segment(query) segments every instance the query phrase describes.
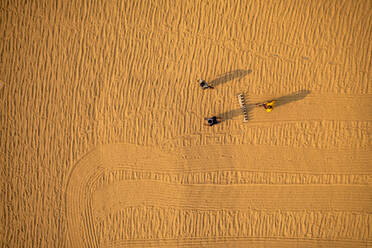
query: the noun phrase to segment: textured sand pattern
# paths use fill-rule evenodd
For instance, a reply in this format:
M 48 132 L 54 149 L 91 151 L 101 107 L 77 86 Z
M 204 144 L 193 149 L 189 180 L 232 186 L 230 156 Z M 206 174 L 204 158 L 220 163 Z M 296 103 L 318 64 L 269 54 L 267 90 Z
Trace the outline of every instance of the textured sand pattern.
M 3 204 L 0 213 L 0 247 L 122 247 L 128 246 L 151 247 L 361 247 L 372 246 L 372 195 L 371 138 L 372 112 L 369 106 L 372 100 L 372 0 L 250 1 L 241 0 L 191 1 L 150 0 L 138 1 L 90 1 L 86 0 L 52 1 L 5 0 L 0 2 L 0 200 Z M 277 107 L 270 113 L 254 107 L 255 103 L 277 98 Z M 203 118 L 212 115 L 222 116 L 224 122 L 211 128 L 203 125 Z M 242 93 L 245 97 L 248 122 L 244 123 L 237 96 Z M 200 77 L 214 84 L 215 89 L 202 91 L 196 83 Z
M 68 218 L 70 237 L 75 246 L 119 246 L 131 244 L 131 241 L 171 240 L 223 238 L 227 239 L 252 238 L 320 239 L 340 241 L 369 241 L 372 237 L 372 233 L 369 227 L 372 220 L 369 211 L 371 199 L 370 184 L 372 177 L 354 174 L 312 175 L 308 173 L 284 173 L 242 172 L 244 164 L 232 163 L 233 159 L 222 156 L 214 163 L 216 167 L 221 164 L 230 164 L 230 170 L 226 171 L 205 172 L 205 167 L 212 168 L 205 161 L 209 154 L 216 152 L 222 146 L 210 147 L 193 147 L 195 155 L 199 155 L 197 159 L 190 159 L 182 156 L 182 151 L 175 150 L 170 155 L 154 147 L 144 148 L 131 145 L 120 144 L 103 146 L 91 152 L 78 163 L 70 178 L 66 194 L 66 211 Z M 153 172 L 153 164 L 157 164 L 157 171 Z M 241 156 L 248 155 L 243 151 L 239 150 Z

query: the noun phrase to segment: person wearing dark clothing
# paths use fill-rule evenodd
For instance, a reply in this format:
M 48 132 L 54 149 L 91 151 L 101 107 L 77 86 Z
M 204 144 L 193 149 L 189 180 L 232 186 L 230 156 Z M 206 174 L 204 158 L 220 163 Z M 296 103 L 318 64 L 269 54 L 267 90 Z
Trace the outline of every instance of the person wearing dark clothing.
M 205 121 L 206 119 L 208 124 L 206 124 L 204 125 L 212 126 L 221 122 L 221 118 L 214 116 L 210 118 L 205 118 Z
M 209 88 L 211 89 L 215 88 L 213 86 L 209 85 L 208 84 L 205 80 L 201 79 L 200 78 L 199 83 L 200 87 L 204 90 Z

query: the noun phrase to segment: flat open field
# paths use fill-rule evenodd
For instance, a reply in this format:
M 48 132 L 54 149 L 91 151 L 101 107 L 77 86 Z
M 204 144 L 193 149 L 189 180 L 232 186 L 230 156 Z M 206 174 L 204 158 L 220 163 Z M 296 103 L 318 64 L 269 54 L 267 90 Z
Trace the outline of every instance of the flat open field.
M 313 247 L 372 247 L 372 0 L 248 1 L 155 0 L 95 1 L 84 0 L 56 1 L 1 0 L 0 5 L 0 187 L 0 247 Z M 276 98 L 276 107 L 269 114 L 254 104 Z M 245 95 L 249 121 L 244 123 L 238 99 L 240 93 Z M 205 126 L 204 117 L 221 116 L 223 122 L 212 127 Z M 214 89 L 202 90 L 196 82 L 200 77 L 215 85 Z

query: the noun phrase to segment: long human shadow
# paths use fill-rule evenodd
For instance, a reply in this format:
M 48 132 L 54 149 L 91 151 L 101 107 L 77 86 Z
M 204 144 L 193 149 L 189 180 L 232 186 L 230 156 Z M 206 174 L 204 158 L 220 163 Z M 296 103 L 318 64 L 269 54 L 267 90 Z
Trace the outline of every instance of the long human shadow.
M 276 107 L 281 106 L 292 102 L 301 100 L 307 96 L 312 91 L 308 90 L 301 90 L 294 93 L 270 100 L 276 100 L 275 108 Z M 222 122 L 228 120 L 232 119 L 235 117 L 240 115 L 243 116 L 243 113 L 240 107 L 236 109 L 230 110 L 219 114 L 216 116 L 220 117 Z M 246 108 L 248 115 L 248 120 L 252 119 L 251 111 L 256 107 L 256 104 L 246 104 Z
M 221 76 L 209 82 L 215 87 L 227 82 L 233 80 L 237 78 L 242 78 L 252 72 L 252 70 L 246 70 L 238 69 L 224 74 Z
M 292 102 L 301 100 L 305 98 L 311 91 L 309 90 L 301 90 L 294 93 L 287 95 L 274 99 L 275 101 L 276 99 L 275 107 L 281 106 Z
M 240 114 L 243 118 L 243 113 L 241 108 L 236 108 L 238 109 L 235 109 L 221 113 L 218 115 L 216 116 L 220 117 L 222 122 L 225 121 L 230 120 L 237 116 L 240 116 Z M 253 109 L 255 105 L 253 104 L 246 104 L 246 108 L 248 116 L 248 120 L 251 120 L 251 115 L 250 113 L 252 109 Z

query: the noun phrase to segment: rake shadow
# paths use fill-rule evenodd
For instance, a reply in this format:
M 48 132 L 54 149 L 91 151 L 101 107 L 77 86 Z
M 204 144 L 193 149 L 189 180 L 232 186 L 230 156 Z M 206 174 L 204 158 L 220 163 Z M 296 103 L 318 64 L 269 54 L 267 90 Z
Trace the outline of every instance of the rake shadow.
M 227 82 L 233 80 L 237 78 L 242 78 L 252 72 L 252 70 L 243 70 L 239 69 L 227 73 L 209 82 L 215 87 Z

